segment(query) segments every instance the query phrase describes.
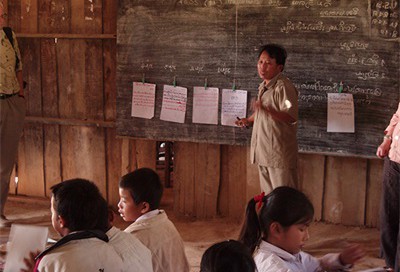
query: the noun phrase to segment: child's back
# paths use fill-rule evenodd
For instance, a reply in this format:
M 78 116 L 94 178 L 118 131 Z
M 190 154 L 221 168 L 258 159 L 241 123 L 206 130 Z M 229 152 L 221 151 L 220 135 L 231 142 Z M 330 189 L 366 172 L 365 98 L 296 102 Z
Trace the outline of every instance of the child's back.
M 70 241 L 67 243 L 52 250 L 41 259 L 37 270 L 41 272 L 54 271 L 60 272 L 75 271 L 122 271 L 122 261 L 111 245 L 97 238 L 89 238 L 87 239 L 82 239 Z
M 112 245 L 115 250 L 122 259 L 124 266 L 125 271 L 153 272 L 152 263 L 152 258 L 150 250 L 145 246 L 136 238 L 128 233 L 120 230 L 113 226 L 111 229 L 107 231 L 107 235 L 109 239 L 109 244 Z
M 172 222 L 168 218 L 166 214 L 163 210 L 160 210 L 158 214 L 150 218 L 144 219 L 133 223 L 125 229 L 125 232 L 129 232 L 142 242 L 152 253 L 153 270 L 161 272 L 189 271 L 189 265 L 184 250 L 184 246 L 180 235 Z

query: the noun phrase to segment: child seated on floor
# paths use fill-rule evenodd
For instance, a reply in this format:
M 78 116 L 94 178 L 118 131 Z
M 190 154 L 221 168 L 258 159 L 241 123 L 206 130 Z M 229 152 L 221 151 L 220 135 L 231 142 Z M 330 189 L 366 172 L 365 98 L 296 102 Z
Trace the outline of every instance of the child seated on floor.
M 365 255 L 364 250 L 358 245 L 352 245 L 343 250 L 340 254 L 328 254 L 319 259 L 315 258 L 308 254 L 302 251 L 302 249 L 309 237 L 308 229 L 313 219 L 314 211 L 312 204 L 306 196 L 301 192 L 295 189 L 283 186 L 284 187 L 278 187 L 266 196 L 262 194 L 249 201 L 246 211 L 245 221 L 241 231 L 239 240 L 245 244 L 253 253 L 258 272 L 300 272 L 305 271 L 309 272 L 324 271 L 342 271 L 350 267 Z M 262 209 L 257 213 L 258 208 Z
M 107 211 L 107 205 L 105 205 L 98 189 L 96 185 L 88 180 L 80 179 L 73 179 L 62 182 L 51 187 L 52 192 L 51 203 L 51 218 L 53 227 L 62 237 L 59 241 L 41 253 L 36 258 L 36 264 L 33 271 L 37 271 L 41 272 L 52 271 L 62 272 L 67 271 L 123 271 L 123 264 L 121 259 L 112 246 L 108 244 L 108 236 L 102 231 L 96 229 L 102 219 L 102 217 Z M 29 270 L 23 270 L 32 272 L 30 260 L 25 260 Z
M 99 229 L 104 230 L 109 239 L 109 244 L 114 248 L 117 253 L 121 258 L 123 262 L 124 267 L 124 271 L 130 271 L 151 272 L 153 271 L 152 264 L 152 258 L 150 250 L 139 241 L 139 240 L 129 233 L 120 230 L 113 225 L 114 217 L 114 212 L 111 207 L 107 207 L 108 213 L 104 215 L 104 219 Z M 104 205 L 107 206 L 105 199 L 104 201 Z
M 217 243 L 208 248 L 203 255 L 201 261 L 200 268 L 200 272 L 252 272 L 256 271 L 256 267 L 250 251 L 246 246 L 239 242 L 234 240 L 230 240 Z
M 152 253 L 153 270 L 156 272 L 184 272 L 189 271 L 189 265 L 184 250 L 184 246 L 181 238 L 177 230 L 164 211 L 159 209 L 163 188 L 158 174 L 153 170 L 146 168 L 140 168 L 122 177 L 119 184 L 120 201 L 118 205 L 120 215 L 126 222 L 134 222 L 123 231 L 130 233 L 140 240 Z

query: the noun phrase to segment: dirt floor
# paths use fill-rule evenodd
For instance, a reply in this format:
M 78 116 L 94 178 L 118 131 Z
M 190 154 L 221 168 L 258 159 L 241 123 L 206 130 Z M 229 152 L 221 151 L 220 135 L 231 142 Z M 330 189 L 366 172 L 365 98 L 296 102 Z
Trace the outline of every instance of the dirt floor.
M 358 243 L 362 245 L 367 252 L 367 256 L 359 263 L 354 267 L 353 271 L 358 271 L 371 268 L 384 266 L 383 260 L 379 258 L 379 230 L 371 228 L 350 227 L 321 223 L 313 223 L 310 228 L 310 239 L 307 244 L 305 251 L 310 253 L 317 257 L 332 252 L 339 252 L 347 243 Z M 219 241 L 236 238 L 240 227 L 238 223 L 230 222 L 222 218 L 205 221 L 197 221 L 173 216 L 172 209 L 173 208 L 172 189 L 166 189 L 162 204 L 162 208 L 166 210 L 168 215 L 175 224 L 181 235 L 184 241 L 187 255 L 191 267 L 191 271 L 199 271 L 199 265 L 203 252 L 212 244 Z M 50 201 L 46 199 L 42 199 L 10 196 L 6 209 L 6 215 L 16 223 L 48 226 L 50 230 L 50 238 L 59 239 L 59 237 L 51 227 L 50 214 Z M 10 228 L 4 228 L 0 230 L 0 245 L 7 242 Z M 129 224 L 117 217 L 115 225 L 122 229 Z M 0 256 L 0 265 L 4 260 L 5 256 L 3 252 Z

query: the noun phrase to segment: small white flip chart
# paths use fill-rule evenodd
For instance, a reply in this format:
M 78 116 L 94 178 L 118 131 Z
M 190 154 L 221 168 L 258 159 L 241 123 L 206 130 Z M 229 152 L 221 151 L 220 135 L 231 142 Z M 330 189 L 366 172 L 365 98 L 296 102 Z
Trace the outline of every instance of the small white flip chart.
M 162 105 L 160 117 L 161 120 L 175 122 L 180 123 L 184 123 L 185 119 L 186 108 L 187 100 L 187 88 L 176 86 L 176 87 L 169 85 L 164 85 L 163 97 L 162 101 Z
M 194 123 L 211 124 L 218 125 L 218 108 L 219 90 L 220 89 L 216 88 L 194 87 L 193 94 L 193 113 L 192 122 Z
M 344 93 L 328 93 L 328 97 L 327 128 L 327 132 L 340 132 L 353 133 L 355 132 L 354 113 L 354 103 L 352 94 Z
M 154 117 L 155 102 L 155 93 L 156 85 L 147 83 L 137 82 L 133 82 L 132 97 L 132 103 L 131 116 L 143 118 L 150 119 Z
M 25 267 L 23 259 L 29 256 L 29 252 L 44 251 L 48 235 L 48 228 L 40 226 L 25 225 L 13 224 L 10 232 L 9 247 L 7 247 L 7 254 L 4 272 L 10 272 L 19 271 Z
M 246 117 L 247 101 L 247 91 L 243 90 L 222 89 L 222 97 L 221 120 L 221 124 L 229 126 L 236 126 L 235 122 L 238 118 L 242 118 Z

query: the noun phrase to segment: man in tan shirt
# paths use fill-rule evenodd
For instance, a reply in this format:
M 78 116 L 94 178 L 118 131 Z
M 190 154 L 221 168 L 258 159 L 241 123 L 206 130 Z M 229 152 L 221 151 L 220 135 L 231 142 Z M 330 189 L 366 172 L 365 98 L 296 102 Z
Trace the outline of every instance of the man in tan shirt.
M 287 54 L 285 49 L 278 45 L 272 44 L 268 44 L 261 47 L 259 55 L 258 68 L 259 77 L 264 80 L 259 87 L 259 91 L 257 100 L 254 105 L 255 111 L 250 117 L 241 119 L 235 123 L 239 126 L 246 126 L 253 125 L 250 154 L 250 159 L 252 163 L 257 163 L 259 167 L 260 182 L 261 190 L 267 194 L 275 188 L 279 186 L 286 186 L 297 187 L 297 156 L 298 152 L 297 139 L 298 99 L 298 92 L 294 86 L 287 77 L 282 74 Z
M 15 162 L 18 148 L 18 144 L 22 131 L 25 112 L 25 103 L 23 91 L 22 68 L 21 58 L 15 34 L 11 30 L 13 45 L 10 41 L 3 29 L 7 15 L 4 10 L 2 2 L 0 1 L 0 82 L 0 227 L 7 227 L 12 223 L 6 219 L 4 215 L 4 208 L 8 193 L 11 173 Z

